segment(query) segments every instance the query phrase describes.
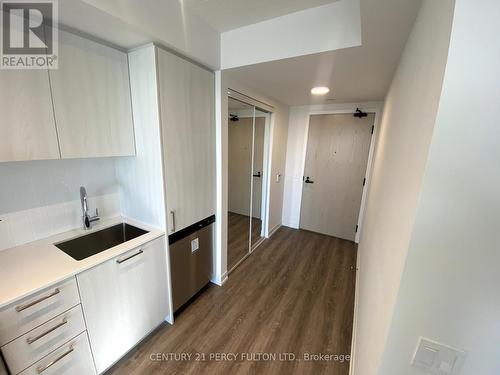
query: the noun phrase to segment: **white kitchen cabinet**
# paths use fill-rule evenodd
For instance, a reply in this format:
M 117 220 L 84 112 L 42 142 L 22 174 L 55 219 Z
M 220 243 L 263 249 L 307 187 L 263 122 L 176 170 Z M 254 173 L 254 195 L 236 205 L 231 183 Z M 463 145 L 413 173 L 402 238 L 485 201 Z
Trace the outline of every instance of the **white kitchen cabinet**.
M 157 47 L 158 74 L 163 160 L 169 233 L 173 233 L 210 216 L 215 213 L 215 124 L 214 105 L 215 85 L 213 72 Z
M 97 371 L 101 373 L 108 368 L 164 320 L 168 313 L 168 302 L 166 256 L 165 239 L 162 237 L 77 275 L 78 284 L 89 336 Z
M 0 162 L 25 160 L 58 159 L 60 156 L 50 93 L 48 72 L 44 70 L 0 70 L 0 103 L 1 123 L 0 128 L 1 132 L 0 141 Z
M 67 32 L 59 30 L 59 46 L 58 69 L 49 71 L 57 129 L 62 158 L 74 158 L 135 155 L 134 133 L 132 119 L 127 55 L 123 52 Z
M 0 125 L 0 162 L 26 160 L 56 159 L 60 157 L 54 117 L 49 82 L 48 70 L 1 70 L 0 72 L 0 112 L 1 116 Z M 11 32 L 14 38 L 22 37 L 22 29 L 15 27 L 23 24 L 20 22 L 11 22 Z
M 87 337 L 87 333 L 84 332 L 70 340 L 65 344 L 52 352 L 45 357 L 23 371 L 19 375 L 91 375 L 96 374 L 95 368 L 92 360 L 92 356 Z
M 18 301 L 0 309 L 0 345 L 4 345 L 19 336 L 29 331 L 62 313 L 74 306 L 80 303 L 76 281 L 74 277 L 71 278 L 23 298 Z
M 6 361 L 9 365 L 9 369 L 13 374 L 17 374 L 35 362 L 41 359 L 57 348 L 63 345 L 69 340 L 85 331 L 86 328 L 80 304 L 28 332 L 5 345 L 2 349 L 2 353 Z

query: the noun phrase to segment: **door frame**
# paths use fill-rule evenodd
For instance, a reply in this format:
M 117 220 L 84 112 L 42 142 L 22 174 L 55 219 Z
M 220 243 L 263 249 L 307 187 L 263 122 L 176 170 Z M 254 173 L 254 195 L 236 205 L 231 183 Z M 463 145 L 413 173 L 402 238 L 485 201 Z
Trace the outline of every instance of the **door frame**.
M 378 136 L 380 117 L 380 109 L 376 108 L 365 108 L 364 111 L 368 113 L 375 113 L 374 124 L 374 130 L 370 142 L 369 152 L 365 176 L 366 180 L 363 189 L 357 225 L 358 225 L 358 230 L 356 233 L 354 242 L 358 244 L 360 240 L 362 231 L 362 225 L 366 207 L 368 187 L 370 186 L 375 150 L 375 146 Z M 306 136 L 304 142 L 305 147 L 303 147 L 301 158 L 301 166 L 302 176 L 305 176 L 305 167 L 309 134 L 309 129 L 311 117 L 313 115 L 344 114 L 353 114 L 356 110 L 345 109 L 340 110 L 312 110 L 307 113 L 307 123 L 305 131 Z M 300 227 L 300 220 L 302 208 L 303 188 L 303 182 L 300 187 L 299 216 L 299 229 Z
M 274 116 L 273 112 L 267 112 L 266 115 L 265 125 L 264 144 L 263 167 L 263 174 L 262 189 L 266 191 L 263 195 L 262 208 L 264 210 L 262 234 L 265 239 L 269 238 L 269 230 L 270 200 L 271 189 L 272 151 L 273 138 L 274 120 Z
M 252 246 L 252 221 L 250 221 L 249 254 L 251 254 L 268 236 L 269 203 L 270 191 L 270 177 L 271 159 L 270 155 L 271 153 L 270 142 L 273 113 L 261 108 L 263 107 L 254 106 L 254 121 L 252 143 L 252 174 L 254 173 L 255 151 L 255 124 L 256 112 L 259 111 L 265 114 L 264 134 L 262 175 L 261 188 L 261 219 L 262 223 L 260 239 Z M 253 190 L 254 186 L 252 177 L 251 191 L 250 195 L 251 219 L 253 218 Z M 232 268 L 233 270 L 236 266 Z

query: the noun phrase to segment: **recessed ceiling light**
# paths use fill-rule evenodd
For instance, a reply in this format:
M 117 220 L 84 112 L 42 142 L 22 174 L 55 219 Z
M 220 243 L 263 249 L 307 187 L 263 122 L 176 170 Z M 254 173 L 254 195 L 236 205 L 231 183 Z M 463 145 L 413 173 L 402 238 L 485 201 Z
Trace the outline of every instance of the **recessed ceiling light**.
M 328 93 L 329 93 L 330 89 L 328 87 L 318 86 L 320 87 L 315 87 L 311 89 L 311 94 L 316 95 L 324 95 Z

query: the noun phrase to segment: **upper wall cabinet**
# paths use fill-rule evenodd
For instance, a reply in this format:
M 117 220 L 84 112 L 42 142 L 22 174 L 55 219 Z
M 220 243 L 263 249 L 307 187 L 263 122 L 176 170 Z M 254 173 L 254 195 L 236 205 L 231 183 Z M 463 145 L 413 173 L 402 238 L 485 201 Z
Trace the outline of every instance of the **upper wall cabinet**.
M 49 76 L 46 70 L 0 70 L 0 161 L 32 160 L 43 159 L 59 159 L 59 148 L 57 144 L 56 126 L 54 120 L 54 114 L 52 110 L 52 101 L 50 95 Z M 11 31 L 17 39 L 22 37 L 22 30 L 17 27 L 23 23 L 11 22 Z
M 166 197 L 169 214 L 169 232 L 174 233 L 215 213 L 215 120 L 214 107 L 215 84 L 214 73 L 157 47 L 162 137 Z
M 120 51 L 60 30 L 59 35 L 59 50 L 58 69 L 49 71 L 55 116 L 62 158 L 75 158 L 135 155 L 134 132 L 132 118 L 127 55 Z
M 48 74 L 46 70 L 0 70 L 0 132 L 0 161 L 34 160 L 59 158 L 59 152 L 51 99 Z M 21 30 L 13 29 L 11 32 L 20 34 Z
M 44 70 L 0 70 L 0 111 L 1 117 L 0 124 L 0 161 L 34 160 L 43 159 L 59 159 L 59 152 L 49 87 L 48 73 Z

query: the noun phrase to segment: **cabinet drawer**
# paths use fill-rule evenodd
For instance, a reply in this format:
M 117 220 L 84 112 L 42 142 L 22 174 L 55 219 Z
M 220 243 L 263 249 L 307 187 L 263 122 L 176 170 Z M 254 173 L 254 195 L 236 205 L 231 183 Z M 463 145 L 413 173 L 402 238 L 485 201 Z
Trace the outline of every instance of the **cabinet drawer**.
M 0 310 L 0 347 L 38 326 L 44 323 L 80 303 L 78 291 L 75 278 L 73 277 L 61 283 L 52 286 L 25 298 Z
M 17 374 L 35 362 L 39 360 L 72 338 L 85 331 L 85 324 L 80 304 L 47 322 L 9 343 L 2 348 L 2 352 L 10 370 L 13 374 Z
M 91 375 L 96 373 L 91 354 L 86 331 L 83 333 L 68 342 L 22 372 L 21 375 Z

